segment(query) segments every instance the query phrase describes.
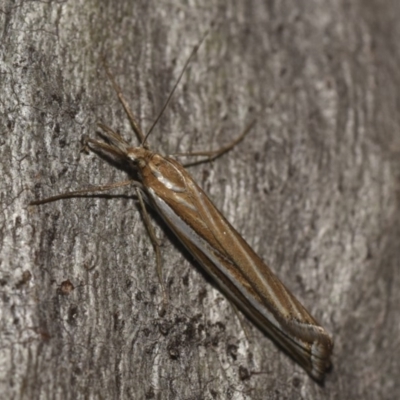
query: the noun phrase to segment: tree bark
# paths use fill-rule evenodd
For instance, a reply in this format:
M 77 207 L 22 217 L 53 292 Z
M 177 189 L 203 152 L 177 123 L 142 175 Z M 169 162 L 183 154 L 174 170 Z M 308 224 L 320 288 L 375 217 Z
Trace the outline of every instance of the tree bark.
M 7 399 L 80 399 L 84 398 L 181 399 L 396 399 L 400 398 L 399 272 L 400 92 L 400 4 L 397 0 L 277 2 L 270 0 L 186 2 L 114 1 L 3 1 L 0 5 L 1 48 L 0 67 L 1 164 L 0 265 L 1 316 L 0 323 L 0 391 Z M 170 300 L 165 316 L 159 313 L 162 300 L 154 253 L 131 189 L 122 190 L 105 195 L 61 201 L 31 208 L 28 202 L 67 191 L 126 179 L 125 172 L 94 154 L 81 153 L 83 136 L 95 137 L 99 120 L 134 140 L 128 122 L 100 62 L 104 55 L 146 132 L 162 106 L 193 47 L 209 27 L 210 32 L 184 76 L 170 104 L 149 139 L 152 149 L 165 153 L 217 148 L 231 141 L 254 117 L 258 122 L 247 139 L 217 161 L 190 170 L 221 211 L 335 339 L 333 369 L 322 386 L 315 383 L 265 335 L 236 312 L 154 214 L 152 220 L 162 246 L 163 272 Z

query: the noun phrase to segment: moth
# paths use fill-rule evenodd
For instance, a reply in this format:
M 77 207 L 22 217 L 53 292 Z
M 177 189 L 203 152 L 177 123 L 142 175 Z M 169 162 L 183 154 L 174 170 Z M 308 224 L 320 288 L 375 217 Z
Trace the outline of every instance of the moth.
M 147 139 L 169 102 L 191 58 L 201 43 L 203 37 L 188 59 L 166 103 L 148 132 L 145 136 L 107 65 L 106 71 L 123 106 L 135 133 L 140 142 L 140 146 L 132 146 L 115 131 L 106 125 L 99 123 L 104 141 L 88 139 L 87 144 L 92 150 L 106 154 L 125 163 L 137 175 L 138 179 L 68 193 L 32 202 L 32 206 L 64 198 L 75 197 L 92 192 L 97 192 L 127 185 L 133 186 L 144 214 L 145 220 L 157 254 L 157 266 L 161 265 L 157 240 L 146 213 L 146 205 L 156 211 L 182 244 L 204 269 L 226 296 L 233 303 L 259 327 L 272 338 L 317 381 L 322 381 L 326 372 L 330 367 L 330 359 L 333 348 L 333 340 L 324 328 L 319 324 L 254 251 L 250 246 L 227 220 L 181 164 L 172 157 L 164 156 L 151 150 L 147 144 Z M 240 136 L 228 146 L 212 154 L 207 154 L 212 158 L 216 158 L 229 150 L 245 136 L 254 124 L 250 124 Z

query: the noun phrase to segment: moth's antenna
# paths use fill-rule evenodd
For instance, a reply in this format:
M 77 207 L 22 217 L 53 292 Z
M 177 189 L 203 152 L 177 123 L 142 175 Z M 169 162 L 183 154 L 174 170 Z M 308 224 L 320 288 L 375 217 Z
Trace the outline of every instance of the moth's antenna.
M 157 123 L 163 114 L 169 103 L 177 87 L 180 82 L 182 77 L 188 66 L 190 62 L 193 57 L 197 52 L 202 43 L 205 39 L 208 34 L 210 29 L 207 29 L 207 30 L 199 41 L 194 47 L 183 68 L 167 99 L 167 100 L 163 106 L 157 117 L 146 134 L 141 144 L 141 148 L 142 147 L 146 144 L 147 139 Z

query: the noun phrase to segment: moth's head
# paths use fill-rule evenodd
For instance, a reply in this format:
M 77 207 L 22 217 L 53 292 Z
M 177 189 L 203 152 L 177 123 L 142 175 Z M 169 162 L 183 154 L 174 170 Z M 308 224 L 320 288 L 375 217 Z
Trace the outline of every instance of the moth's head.
M 99 123 L 100 128 L 104 131 L 98 134 L 106 141 L 100 141 L 91 139 L 87 139 L 87 143 L 92 150 L 100 152 L 120 163 L 126 163 L 135 169 L 142 170 L 148 164 L 148 160 L 152 157 L 153 153 L 144 146 L 138 147 L 134 147 L 132 146 L 116 132 L 107 126 Z
M 136 166 L 140 169 L 143 169 L 147 164 L 147 160 L 151 152 L 147 149 L 143 147 L 131 147 L 127 149 L 127 151 L 126 156 L 129 162 Z

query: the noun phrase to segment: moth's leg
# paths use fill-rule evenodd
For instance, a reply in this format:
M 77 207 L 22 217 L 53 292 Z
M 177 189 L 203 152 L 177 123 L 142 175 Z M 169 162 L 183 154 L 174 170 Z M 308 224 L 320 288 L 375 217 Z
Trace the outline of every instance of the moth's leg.
M 103 58 L 103 63 L 106 73 L 112 84 L 113 88 L 117 95 L 119 99 L 130 122 L 131 126 L 141 144 L 144 140 L 145 136 L 142 131 L 140 125 L 134 116 L 132 111 L 129 106 L 129 105 L 122 92 L 122 90 L 115 80 L 114 76 L 111 72 L 105 58 Z
M 228 152 L 245 138 L 245 137 L 250 131 L 255 124 L 255 120 L 248 125 L 240 135 L 227 145 L 216 150 L 206 151 L 201 151 L 186 153 L 176 153 L 172 155 L 177 156 L 203 156 L 207 158 L 196 161 L 188 163 L 183 163 L 184 167 L 189 167 L 195 165 L 201 164 L 206 162 L 210 162 Z
M 251 342 L 251 335 L 249 330 L 246 324 L 247 324 L 247 321 L 244 316 L 238 309 L 237 307 L 232 301 L 228 300 L 230 303 L 239 321 L 239 323 L 241 327 L 248 342 Z
M 181 71 L 181 72 L 170 93 L 167 99 L 147 133 L 145 136 L 139 124 L 133 114 L 130 108 L 128 103 L 123 95 L 122 91 L 110 70 L 104 57 L 103 58 L 103 62 L 105 70 L 122 105 L 134 131 L 136 135 L 139 140 L 141 146 L 147 147 L 146 141 L 153 129 L 157 124 L 163 114 L 169 103 L 179 83 L 191 60 L 197 52 L 200 46 L 205 39 L 208 34 L 209 30 L 206 31 L 201 38 L 197 44 L 193 48 Z
M 130 185 L 140 188 L 144 187 L 139 181 L 132 180 L 125 181 L 103 185 L 87 188 L 70 192 L 68 192 L 31 202 L 29 205 L 39 205 L 59 200 L 71 198 L 84 197 L 90 194 L 98 192 L 103 192 Z
M 183 163 L 183 166 L 188 167 L 212 161 L 219 157 L 228 152 L 245 138 L 257 121 L 254 119 L 244 130 L 240 135 L 227 145 L 216 150 L 206 151 L 202 151 L 186 153 L 174 153 L 173 156 L 203 156 L 207 158 L 196 161 L 189 163 Z M 273 107 L 275 103 L 280 96 L 283 92 L 283 88 L 280 88 L 274 95 L 269 103 L 269 107 Z
M 141 209 L 144 222 L 152 243 L 156 256 L 157 272 L 162 292 L 163 302 L 161 309 L 159 311 L 160 316 L 163 316 L 165 314 L 168 303 L 168 298 L 167 293 L 163 279 L 162 272 L 162 262 L 161 258 L 160 245 L 149 217 L 140 189 L 137 186 L 136 192 L 139 202 Z

